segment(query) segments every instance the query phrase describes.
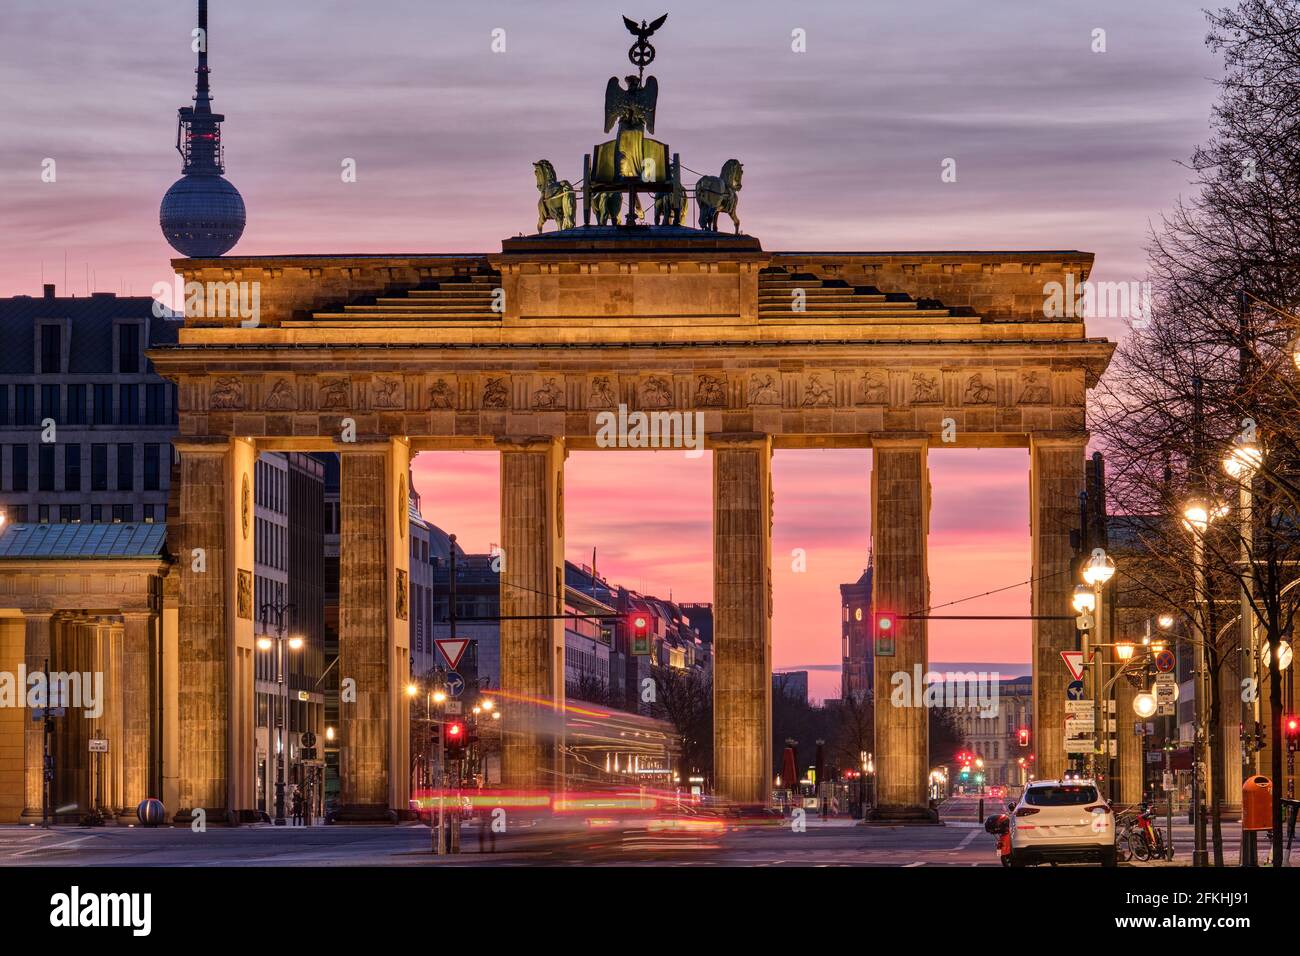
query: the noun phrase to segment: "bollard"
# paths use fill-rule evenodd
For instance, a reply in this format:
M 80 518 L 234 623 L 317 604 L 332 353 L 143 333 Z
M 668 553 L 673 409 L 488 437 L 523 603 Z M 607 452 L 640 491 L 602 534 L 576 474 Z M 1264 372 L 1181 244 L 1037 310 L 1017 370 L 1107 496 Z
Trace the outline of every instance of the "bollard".
M 984 809 L 985 805 L 984 798 L 981 797 L 978 804 L 977 818 L 977 822 L 982 822 L 984 819 Z

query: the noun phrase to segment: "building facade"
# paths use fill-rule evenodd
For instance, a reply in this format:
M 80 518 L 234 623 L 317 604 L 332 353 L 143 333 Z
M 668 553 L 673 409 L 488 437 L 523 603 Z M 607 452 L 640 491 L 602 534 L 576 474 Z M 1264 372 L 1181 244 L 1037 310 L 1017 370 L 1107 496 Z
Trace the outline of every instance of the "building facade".
M 95 293 L 87 297 L 58 297 L 53 285 L 45 285 L 42 297 L 20 296 L 0 299 L 0 326 L 4 331 L 4 348 L 0 350 L 0 508 L 13 523 L 145 522 L 162 523 L 166 516 L 177 416 L 176 387 L 156 373 L 144 350 L 176 342 L 178 321 L 154 315 L 154 299 Z
M 872 583 L 873 569 L 870 562 L 857 581 L 840 585 L 842 629 L 842 670 L 841 693 L 842 698 L 867 695 L 872 692 L 874 679 L 874 651 L 872 639 Z

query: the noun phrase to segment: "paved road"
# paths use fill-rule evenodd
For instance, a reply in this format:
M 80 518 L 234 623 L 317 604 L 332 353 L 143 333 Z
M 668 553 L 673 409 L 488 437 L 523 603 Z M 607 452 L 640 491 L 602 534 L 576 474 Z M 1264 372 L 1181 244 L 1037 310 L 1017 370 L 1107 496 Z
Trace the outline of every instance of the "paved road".
M 76 865 L 81 866 L 309 866 L 348 865 L 425 866 L 504 865 L 524 866 L 657 865 L 954 867 L 998 866 L 991 837 L 973 823 L 921 828 L 879 828 L 810 820 L 805 832 L 795 832 L 787 825 L 746 828 L 720 833 L 680 832 L 633 826 L 617 829 L 516 827 L 499 837 L 496 852 L 479 854 L 476 828 L 468 825 L 463 831 L 461 855 L 436 858 L 430 852 L 430 830 L 425 826 L 276 828 L 262 825 L 194 833 L 187 829 L 104 828 L 100 829 L 0 827 L 0 866 Z M 1187 826 L 1175 826 L 1176 864 L 1187 864 L 1192 834 Z M 1230 865 L 1237 863 L 1237 835 L 1227 833 L 1225 857 Z

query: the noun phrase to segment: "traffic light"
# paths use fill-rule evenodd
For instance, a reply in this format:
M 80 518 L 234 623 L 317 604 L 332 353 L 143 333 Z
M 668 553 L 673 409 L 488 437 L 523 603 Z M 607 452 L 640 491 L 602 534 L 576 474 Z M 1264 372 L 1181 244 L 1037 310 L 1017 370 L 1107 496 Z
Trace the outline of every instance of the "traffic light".
M 1018 729 L 1017 735 L 1018 741 L 1018 745 L 1021 747 L 1028 747 L 1030 743 L 1030 732 L 1028 728 L 1023 727 Z
M 445 726 L 444 738 L 446 753 L 449 758 L 458 759 L 464 756 L 467 743 L 467 736 L 465 724 L 460 721 L 452 721 Z
M 1287 740 L 1287 747 L 1288 753 L 1294 753 L 1297 749 L 1298 740 L 1300 740 L 1300 717 L 1294 714 L 1287 714 L 1284 719 L 1284 727 Z
M 650 617 L 647 612 L 637 611 L 630 614 L 628 620 L 631 636 L 631 654 L 636 655 L 647 655 L 651 654 L 650 637 Z
M 890 657 L 895 656 L 896 640 L 896 616 L 891 612 L 883 612 L 879 611 L 874 613 L 874 639 L 875 653 L 877 657 Z

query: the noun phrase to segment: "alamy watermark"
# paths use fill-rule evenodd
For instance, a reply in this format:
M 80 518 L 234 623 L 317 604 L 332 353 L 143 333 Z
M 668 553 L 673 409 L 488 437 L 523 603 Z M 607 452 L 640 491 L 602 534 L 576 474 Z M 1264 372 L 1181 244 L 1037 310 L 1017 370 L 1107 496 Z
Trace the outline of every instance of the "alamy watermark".
M 704 417 L 703 412 L 661 411 L 628 411 L 626 404 L 619 403 L 617 411 L 601 411 L 596 416 L 597 431 L 596 438 L 597 446 L 603 448 L 688 448 L 686 458 L 697 458 L 703 455 Z
M 938 672 L 924 671 L 922 665 L 916 663 L 911 672 L 897 671 L 891 677 L 891 705 L 895 707 L 910 707 L 976 709 L 983 718 L 996 717 L 999 711 L 1000 689 L 1000 675 L 996 672 Z
M 1065 282 L 1052 281 L 1044 285 L 1044 314 L 1046 318 L 1079 318 L 1086 319 L 1105 318 L 1128 319 L 1138 328 L 1145 327 L 1150 318 L 1152 297 L 1151 284 L 1143 281 L 1099 282 L 1088 280 L 1077 282 L 1073 273 L 1066 273 Z
M 238 318 L 242 327 L 249 328 L 258 326 L 260 319 L 260 282 L 210 282 L 184 281 L 178 274 L 173 282 L 157 282 L 152 288 L 154 316 L 158 318 Z
M 17 674 L 7 671 L 0 671 L 0 708 L 25 707 L 31 708 L 60 707 L 81 709 L 86 720 L 101 717 L 103 710 L 103 672 L 46 672 L 42 671 L 28 672 L 25 664 L 20 664 Z

